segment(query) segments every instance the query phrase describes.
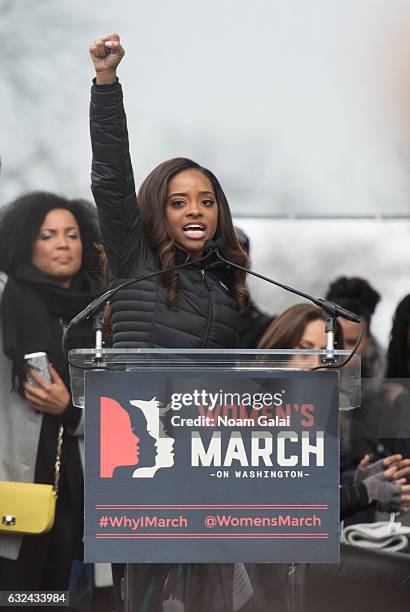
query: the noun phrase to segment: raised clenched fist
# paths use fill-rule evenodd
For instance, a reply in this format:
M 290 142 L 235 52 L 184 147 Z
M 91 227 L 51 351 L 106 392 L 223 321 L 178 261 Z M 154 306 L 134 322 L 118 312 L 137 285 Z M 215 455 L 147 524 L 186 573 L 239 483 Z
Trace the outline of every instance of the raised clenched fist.
M 114 82 L 116 75 L 116 68 L 124 56 L 125 52 L 121 44 L 119 35 L 114 33 L 109 35 L 104 36 L 94 41 L 90 46 L 89 50 L 91 58 L 93 62 L 96 73 L 96 80 L 97 84 L 108 84 Z

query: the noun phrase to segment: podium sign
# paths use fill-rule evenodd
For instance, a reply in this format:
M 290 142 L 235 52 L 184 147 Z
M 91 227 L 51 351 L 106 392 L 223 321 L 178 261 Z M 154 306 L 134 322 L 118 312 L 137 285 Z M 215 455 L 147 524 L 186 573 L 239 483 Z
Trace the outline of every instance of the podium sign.
M 326 563 L 339 561 L 339 498 L 338 435 L 339 377 L 337 371 L 301 371 L 254 368 L 244 370 L 220 367 L 197 370 L 185 364 L 172 364 L 166 368 L 125 371 L 85 372 L 86 421 L 85 558 L 87 562 L 138 562 L 161 563 L 190 562 L 271 562 Z

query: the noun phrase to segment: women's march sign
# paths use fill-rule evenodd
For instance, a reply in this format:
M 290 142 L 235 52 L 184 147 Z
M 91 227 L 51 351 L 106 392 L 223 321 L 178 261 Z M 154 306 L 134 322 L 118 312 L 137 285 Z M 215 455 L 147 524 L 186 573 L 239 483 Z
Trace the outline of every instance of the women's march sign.
M 86 377 L 86 520 L 85 543 L 87 561 L 137 562 L 338 562 L 339 556 L 338 380 L 337 372 L 262 371 L 197 373 L 179 369 L 153 371 L 109 372 L 87 372 Z

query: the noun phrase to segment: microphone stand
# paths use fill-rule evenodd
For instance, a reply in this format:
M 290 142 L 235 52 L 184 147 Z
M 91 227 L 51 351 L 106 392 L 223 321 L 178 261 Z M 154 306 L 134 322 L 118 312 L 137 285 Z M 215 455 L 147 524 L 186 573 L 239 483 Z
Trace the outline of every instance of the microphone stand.
M 362 321 L 358 316 L 330 301 L 315 297 L 289 286 L 269 278 L 224 258 L 219 251 L 219 246 L 215 245 L 210 247 L 220 261 L 272 284 L 301 297 L 313 303 L 324 311 L 326 315 L 325 322 L 326 343 L 325 356 L 322 363 L 328 364 L 332 364 L 336 363 L 335 354 L 335 338 L 336 320 L 337 316 L 341 316 L 351 321 L 358 323 L 362 325 Z M 352 354 L 353 355 L 359 344 L 363 333 L 363 325 L 362 330 Z M 338 367 L 345 365 L 346 361 Z
M 104 315 L 101 310 L 94 315 L 93 320 L 93 329 L 95 332 L 95 355 L 94 360 L 97 362 L 101 362 L 103 358 L 102 359 L 103 339 L 103 333 Z
M 130 285 L 167 273 L 200 263 L 208 259 L 214 253 L 214 249 L 208 248 L 202 257 L 195 261 L 190 260 L 169 268 L 156 271 L 136 278 L 130 279 L 109 290 L 94 300 L 82 310 L 79 314 L 74 317 L 64 329 L 62 339 L 62 346 L 63 352 L 67 357 L 67 341 L 68 335 L 72 327 L 84 320 L 88 319 L 92 316 L 94 317 L 93 326 L 93 331 L 95 331 L 95 346 L 94 348 L 96 353 L 92 360 L 98 362 L 102 361 L 102 352 L 103 348 L 102 344 L 103 316 L 101 310 L 105 304 L 120 290 Z
M 332 315 L 326 312 L 325 327 L 325 332 L 327 340 L 326 345 L 324 363 L 335 363 L 335 338 L 336 318 Z
M 64 354 L 67 355 L 67 337 L 70 329 L 81 321 L 94 316 L 93 330 L 95 331 L 95 353 L 94 361 L 102 361 L 102 340 L 103 318 L 101 310 L 105 303 L 111 299 L 118 291 L 130 285 L 167 273 L 184 268 L 191 265 L 195 265 L 206 260 L 214 253 L 221 262 L 245 272 L 312 302 L 326 313 L 325 324 L 325 331 L 327 340 L 323 364 L 336 364 L 335 353 L 335 340 L 336 318 L 341 316 L 351 321 L 361 324 L 362 328 L 357 342 L 349 358 L 338 367 L 345 365 L 353 355 L 359 345 L 363 332 L 362 321 L 358 316 L 330 301 L 315 297 L 246 268 L 223 257 L 219 251 L 223 242 L 220 238 L 214 241 L 210 240 L 205 243 L 204 255 L 196 261 L 188 261 L 164 270 L 159 270 L 124 282 L 95 299 L 82 311 L 72 319 L 63 332 L 62 345 Z

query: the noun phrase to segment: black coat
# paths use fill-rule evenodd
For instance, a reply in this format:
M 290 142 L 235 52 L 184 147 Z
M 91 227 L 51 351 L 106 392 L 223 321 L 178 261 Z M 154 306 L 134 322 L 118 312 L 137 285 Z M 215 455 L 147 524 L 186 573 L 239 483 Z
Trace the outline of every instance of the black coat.
M 112 307 L 113 345 L 117 348 L 149 347 L 156 348 L 236 348 L 238 340 L 239 310 L 236 300 L 230 297 L 225 267 L 210 263 L 203 270 L 194 265 L 179 272 L 179 287 L 176 310 L 170 310 L 165 303 L 166 290 L 162 285 L 160 276 L 119 291 L 113 298 Z M 129 151 L 126 117 L 122 101 L 122 89 L 118 82 L 112 85 L 102 86 L 93 85 L 90 112 L 90 125 L 93 155 L 92 174 L 92 189 L 97 206 L 104 246 L 107 254 L 112 284 L 155 271 L 158 267 L 143 230 L 135 191 L 135 187 Z

